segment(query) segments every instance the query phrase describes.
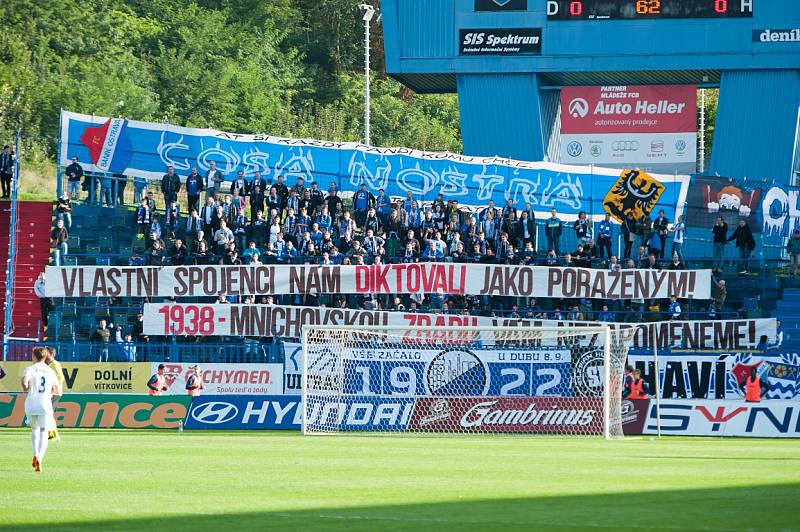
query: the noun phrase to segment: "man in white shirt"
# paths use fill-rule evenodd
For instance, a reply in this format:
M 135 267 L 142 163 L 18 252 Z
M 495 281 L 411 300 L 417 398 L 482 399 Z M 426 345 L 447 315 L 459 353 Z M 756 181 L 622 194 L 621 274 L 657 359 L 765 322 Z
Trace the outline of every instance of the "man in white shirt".
M 32 429 L 33 469 L 40 473 L 48 443 L 48 431 L 54 430 L 56 426 L 52 403 L 52 394 L 62 395 L 61 385 L 56 374 L 45 362 L 48 352 L 46 347 L 35 347 L 32 353 L 33 364 L 25 369 L 21 382 L 23 390 L 27 393 L 25 407 L 27 422 Z

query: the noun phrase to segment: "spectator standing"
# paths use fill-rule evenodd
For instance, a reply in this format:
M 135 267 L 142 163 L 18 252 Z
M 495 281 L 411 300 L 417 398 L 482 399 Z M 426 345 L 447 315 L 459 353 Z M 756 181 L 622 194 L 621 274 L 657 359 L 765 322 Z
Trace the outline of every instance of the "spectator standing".
M 522 241 L 524 247 L 526 248 L 529 243 L 532 247 L 536 241 L 536 226 L 535 217 L 531 217 L 530 212 L 526 210 L 521 213 L 518 223 L 518 228 L 517 232 Z
M 250 192 L 247 180 L 246 179 L 242 170 L 239 170 L 236 177 L 231 184 L 231 193 L 238 193 L 241 198 L 246 199 L 246 197 Z
M 81 179 L 84 175 L 84 171 L 82 167 L 79 163 L 77 157 L 73 155 L 71 164 L 66 168 L 65 172 L 67 176 L 68 184 L 68 193 L 70 198 L 76 201 L 80 199 L 81 183 Z
M 61 197 L 58 201 L 56 209 L 58 218 L 59 219 L 65 220 L 65 224 L 68 229 L 70 229 L 72 224 L 72 207 L 68 193 L 64 192 Z
M 188 202 L 188 211 L 196 210 L 199 206 L 199 197 L 205 187 L 202 176 L 198 172 L 197 167 L 192 167 L 190 175 L 186 178 L 186 190 Z
M 45 286 L 46 280 L 45 272 L 41 272 L 34 284 L 34 293 L 39 298 L 41 322 L 44 328 L 48 326 L 48 319 L 49 313 L 54 307 L 54 302 L 52 298 L 46 296 Z
M 9 198 L 10 194 L 13 170 L 13 164 L 14 156 L 9 145 L 5 145 L 2 152 L 0 152 L 0 182 L 2 185 L 2 198 Z
M 148 182 L 146 178 L 139 176 L 134 177 L 134 204 L 138 205 L 145 196 L 147 190 Z
M 680 318 L 681 313 L 681 309 L 680 304 L 674 295 L 670 297 L 670 302 L 668 310 L 668 315 L 670 320 L 676 320 Z
M 144 198 L 137 210 L 137 224 L 139 231 L 139 233 L 146 237 L 150 232 L 150 226 L 152 222 L 152 212 L 146 198 Z
M 136 362 L 136 353 L 137 349 L 135 344 L 132 339 L 132 335 L 129 333 L 125 334 L 123 339 L 121 328 L 117 328 L 116 332 L 115 339 L 122 353 L 122 361 L 131 363 Z
M 628 260 L 631 256 L 632 248 L 636 238 L 637 225 L 632 213 L 628 211 L 621 227 L 624 243 L 624 248 L 623 257 Z
M 713 240 L 713 256 L 715 263 L 715 267 L 720 268 L 724 268 L 725 246 L 728 240 L 727 235 L 728 226 L 722 217 L 717 217 L 712 228 Z
M 651 219 L 647 213 L 643 213 L 641 217 L 637 221 L 637 232 L 641 238 L 641 245 L 648 246 L 649 241 L 651 237 L 653 223 Z
M 180 191 L 181 183 L 179 176 L 174 171 L 174 167 L 171 165 L 167 167 L 167 173 L 162 176 L 161 185 L 162 191 L 164 198 L 165 205 L 169 205 L 173 200 L 177 200 L 179 189 Z
M 116 189 L 115 192 L 116 195 L 115 200 L 115 205 L 125 205 L 125 190 L 127 186 L 128 181 L 127 176 L 122 174 L 116 173 L 112 175 L 114 184 Z
M 789 239 L 786 246 L 787 253 L 790 261 L 791 275 L 793 277 L 797 276 L 800 265 L 800 230 L 795 230 Z
M 99 322 L 97 327 L 94 331 L 91 336 L 92 341 L 99 344 L 100 350 L 99 362 L 108 362 L 109 352 L 109 347 L 111 336 L 111 331 L 107 325 L 106 320 L 102 319 Z
M 257 187 L 259 187 L 262 194 L 266 195 L 268 188 L 268 184 L 266 180 L 262 176 L 261 172 L 257 169 L 251 182 L 249 187 L 251 192 Z M 252 215 L 255 213 L 251 213 L 251 217 Z
M 280 199 L 282 203 L 282 207 L 285 208 L 286 200 L 288 196 L 288 189 L 284 182 L 284 178 L 281 174 L 276 177 L 276 182 L 273 186 L 276 188 L 277 194 Z
M 68 232 L 64 224 L 63 220 L 59 219 L 56 224 L 56 226 L 51 232 L 50 238 L 51 240 L 51 248 L 53 249 L 55 262 L 55 266 L 61 266 L 62 257 L 68 255 L 68 245 L 67 243 L 69 236 Z
M 101 192 L 101 196 L 99 199 L 98 204 L 106 203 L 104 204 L 110 208 L 114 206 L 114 197 L 112 189 L 114 180 L 112 174 L 107 173 L 103 173 L 100 178 Z
M 680 215 L 674 225 L 668 231 L 674 233 L 671 254 L 672 255 L 678 254 L 682 259 L 682 246 L 685 236 L 685 229 L 684 216 Z
M 742 263 L 740 266 L 739 273 L 744 274 L 748 273 L 749 267 L 749 259 L 750 255 L 757 245 L 751 230 L 745 219 L 740 219 L 737 227 L 727 241 L 735 241 L 735 246 L 739 249 L 740 259 Z
M 597 237 L 598 258 L 605 258 L 606 256 L 610 259 L 612 255 L 612 247 L 613 225 L 611 221 L 610 214 L 606 213 L 603 220 L 598 224 L 597 232 L 598 238 Z
M 390 198 L 386 194 L 384 189 L 379 189 L 378 195 L 375 199 L 375 207 L 376 213 L 382 224 L 385 224 L 392 211 Z
M 311 188 L 309 192 L 309 211 L 314 215 L 319 214 L 325 201 L 324 196 L 321 190 L 320 191 L 317 182 L 311 182 Z
M 180 208 L 177 201 L 173 201 L 165 208 L 164 225 L 168 238 L 173 239 L 180 223 Z
M 216 194 L 221 191 L 221 186 L 224 181 L 224 177 L 221 171 L 217 169 L 215 161 L 211 161 L 204 177 L 204 184 L 206 188 L 206 198 L 215 198 Z
M 591 225 L 584 210 L 580 211 L 578 217 L 573 226 L 578 244 L 584 245 L 589 238 L 591 238 Z
M 355 215 L 355 221 L 358 227 L 363 227 L 369 209 L 375 207 L 375 198 L 372 193 L 367 190 L 365 183 L 362 183 L 359 190 L 354 193 L 353 200 L 353 208 Z
M 546 220 L 546 234 L 548 251 L 550 249 L 555 250 L 557 256 L 560 253 L 559 248 L 559 241 L 562 231 L 562 221 L 558 218 L 556 209 L 552 209 L 551 213 L 551 217 Z
M 663 210 L 660 210 L 658 216 L 653 222 L 653 231 L 660 241 L 658 258 L 663 260 L 666 241 L 669 226 L 668 221 Z
M 725 280 L 720 280 L 714 284 L 712 296 L 717 310 L 719 313 L 723 312 L 723 308 L 726 301 L 727 295 L 727 289 Z

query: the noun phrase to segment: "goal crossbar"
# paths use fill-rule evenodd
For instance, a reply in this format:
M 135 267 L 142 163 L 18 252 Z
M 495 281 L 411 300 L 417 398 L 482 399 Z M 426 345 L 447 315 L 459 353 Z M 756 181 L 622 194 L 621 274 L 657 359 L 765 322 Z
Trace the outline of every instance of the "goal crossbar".
M 586 401 L 602 400 L 602 426 L 597 434 L 607 438 L 621 436 L 618 389 L 621 379 L 621 371 L 627 351 L 620 339 L 609 326 L 563 327 L 554 326 L 532 327 L 521 325 L 512 327 L 490 326 L 408 326 L 388 325 L 309 325 L 302 328 L 302 429 L 304 434 L 351 432 L 358 430 L 357 424 L 349 422 L 352 417 L 353 401 L 358 400 L 359 408 L 370 410 L 369 402 L 380 398 L 391 399 L 410 394 L 419 403 L 452 403 L 460 400 L 466 404 L 473 404 L 479 395 L 503 403 L 517 405 L 519 397 L 503 397 L 497 393 L 488 394 L 487 389 L 497 391 L 497 386 L 484 386 L 483 394 L 476 393 L 472 385 L 462 389 L 444 386 L 437 390 L 430 389 L 430 382 L 422 386 L 407 384 L 413 379 L 419 380 L 422 365 L 430 380 L 432 364 L 437 363 L 436 371 L 453 366 L 467 367 L 466 373 L 479 364 L 488 365 L 490 371 L 480 370 L 493 375 L 520 375 L 522 364 L 508 364 L 497 371 L 495 367 L 504 365 L 497 361 L 486 364 L 480 360 L 488 346 L 495 350 L 518 345 L 530 358 L 551 353 L 554 346 L 570 352 L 566 371 L 562 366 L 562 378 L 569 371 L 569 382 L 554 393 L 539 397 L 534 393 L 532 384 L 529 399 L 536 397 L 547 405 L 555 396 L 570 404 L 579 401 L 580 393 L 585 393 Z M 349 385 L 354 370 L 364 378 L 376 372 L 373 361 L 362 361 L 384 349 L 401 351 L 409 346 L 429 357 L 412 370 L 395 361 L 386 362 L 380 369 L 380 378 L 385 381 L 387 368 L 391 368 L 390 377 L 399 376 L 405 390 L 381 389 L 373 390 L 369 382 L 365 388 L 354 390 Z M 582 377 L 571 373 L 582 367 L 582 360 L 575 360 L 588 349 L 601 358 L 603 368 L 593 367 L 597 393 L 579 391 L 574 381 Z M 412 404 L 404 420 L 412 419 L 413 431 L 420 431 L 417 413 L 420 404 Z M 327 359 L 324 375 L 320 373 L 319 355 L 324 350 Z M 460 354 L 478 361 L 438 360 L 443 356 L 452 358 Z M 545 344 L 547 348 L 537 355 L 536 346 Z M 479 345 L 477 357 L 469 351 Z M 430 352 L 443 352 L 432 360 Z M 551 409 L 561 413 L 556 404 Z

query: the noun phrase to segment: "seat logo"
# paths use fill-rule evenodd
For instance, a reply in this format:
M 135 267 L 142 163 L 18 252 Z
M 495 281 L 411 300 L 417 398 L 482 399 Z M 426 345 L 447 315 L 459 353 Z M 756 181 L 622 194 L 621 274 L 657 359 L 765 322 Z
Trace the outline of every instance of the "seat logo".
M 219 424 L 227 422 L 236 417 L 238 413 L 238 409 L 235 405 L 225 402 L 209 402 L 200 405 L 192 409 L 191 414 L 192 418 L 201 423 L 208 424 Z

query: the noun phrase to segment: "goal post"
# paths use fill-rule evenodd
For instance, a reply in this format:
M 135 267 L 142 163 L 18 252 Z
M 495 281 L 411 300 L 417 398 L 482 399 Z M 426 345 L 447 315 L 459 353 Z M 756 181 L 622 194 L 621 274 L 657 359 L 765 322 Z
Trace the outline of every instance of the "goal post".
M 625 362 L 631 339 L 624 333 L 606 326 L 568 327 L 422 327 L 388 326 L 305 326 L 302 331 L 302 430 L 304 434 L 373 433 L 455 433 L 580 435 L 622 438 L 621 396 Z

